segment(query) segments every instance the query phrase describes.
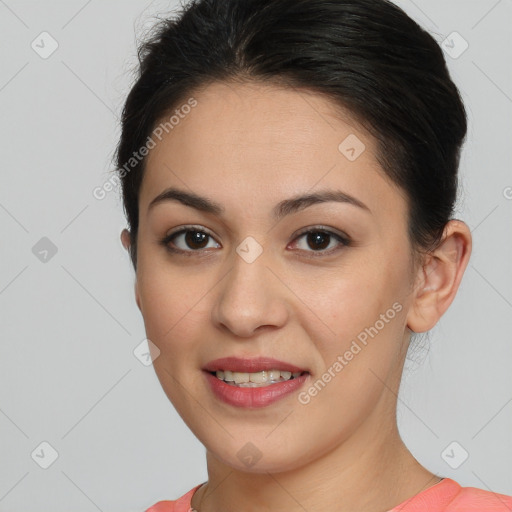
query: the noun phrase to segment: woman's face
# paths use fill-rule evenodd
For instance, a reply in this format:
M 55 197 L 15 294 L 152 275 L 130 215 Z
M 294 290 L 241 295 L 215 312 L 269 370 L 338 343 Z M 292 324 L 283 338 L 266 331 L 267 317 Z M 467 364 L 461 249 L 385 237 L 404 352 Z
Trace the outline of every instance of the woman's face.
M 414 275 L 407 229 L 408 213 L 404 196 L 386 177 L 376 161 L 374 140 L 336 115 L 333 103 L 315 94 L 267 85 L 214 83 L 193 96 L 198 105 L 179 110 L 179 119 L 150 152 L 140 194 L 136 294 L 148 337 L 160 351 L 153 364 L 163 389 L 187 425 L 212 454 L 231 467 L 253 472 L 282 471 L 296 468 L 343 445 L 352 457 L 361 457 L 367 447 L 379 445 L 394 427 L 396 396 L 409 338 L 406 327 Z M 226 403 L 211 388 L 212 376 L 203 369 L 209 362 L 223 357 L 274 358 L 308 372 L 290 392 L 271 402 L 264 402 L 280 384 L 267 384 L 267 388 L 239 388 L 219 381 L 214 389 L 224 390 L 231 401 Z M 170 187 L 218 204 L 222 211 L 209 211 L 172 199 L 151 202 Z M 354 201 L 314 200 L 288 202 L 298 196 L 327 193 L 350 196 Z M 171 239 L 161 243 L 169 234 L 189 228 Z M 244 393 L 243 405 L 233 403 Z

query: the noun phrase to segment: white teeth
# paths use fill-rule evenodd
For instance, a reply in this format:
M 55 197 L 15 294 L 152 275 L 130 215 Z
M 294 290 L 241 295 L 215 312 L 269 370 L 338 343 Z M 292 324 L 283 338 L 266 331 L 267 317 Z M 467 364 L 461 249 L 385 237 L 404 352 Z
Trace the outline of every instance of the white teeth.
M 268 371 L 268 380 L 273 381 L 278 381 L 280 380 L 281 372 L 278 370 L 272 370 Z M 258 380 L 257 380 L 259 375 L 264 375 L 265 372 L 259 372 L 261 373 L 253 374 L 251 377 L 251 382 L 258 382 Z M 261 382 L 265 382 L 263 379 Z
M 232 375 L 233 379 L 236 384 L 245 383 L 249 382 L 250 378 L 248 373 L 233 372 Z
M 220 370 L 216 371 L 216 377 L 234 385 L 242 387 L 257 387 L 268 384 L 290 380 L 292 376 L 295 378 L 301 375 L 301 372 L 297 372 L 293 373 L 288 371 L 272 370 L 253 373 L 225 371 Z

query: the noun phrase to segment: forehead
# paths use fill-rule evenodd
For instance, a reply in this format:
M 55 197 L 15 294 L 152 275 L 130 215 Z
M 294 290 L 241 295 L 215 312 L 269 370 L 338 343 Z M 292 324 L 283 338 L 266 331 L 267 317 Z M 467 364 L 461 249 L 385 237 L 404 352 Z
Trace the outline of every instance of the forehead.
M 139 206 L 143 211 L 152 199 L 166 188 L 174 185 L 191 189 L 200 195 L 215 196 L 217 202 L 229 205 L 234 203 L 272 205 L 281 199 L 320 188 L 341 189 L 367 203 L 380 199 L 391 199 L 398 192 L 386 178 L 376 159 L 376 141 L 361 129 L 350 115 L 325 97 L 309 91 L 258 83 L 214 83 L 190 95 L 197 103 L 193 109 L 183 109 L 178 122 L 161 137 L 148 155 Z

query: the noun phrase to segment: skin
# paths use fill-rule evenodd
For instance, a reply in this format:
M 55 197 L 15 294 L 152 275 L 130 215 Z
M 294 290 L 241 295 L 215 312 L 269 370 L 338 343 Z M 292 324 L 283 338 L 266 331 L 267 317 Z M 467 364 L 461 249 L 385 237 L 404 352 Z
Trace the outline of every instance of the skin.
M 213 83 L 193 94 L 198 104 L 148 155 L 146 173 L 141 187 L 135 297 L 144 319 L 147 336 L 161 351 L 153 364 L 164 391 L 184 421 L 206 448 L 208 480 L 193 496 L 192 505 L 198 512 L 340 510 L 386 511 L 441 480 L 415 460 L 400 438 L 395 415 L 399 385 L 411 332 L 425 332 L 435 325 L 454 299 L 471 253 L 471 234 L 466 224 L 454 219 L 447 224 L 441 246 L 416 265 L 407 233 L 408 209 L 405 194 L 386 177 L 376 160 L 376 141 L 327 99 L 308 91 L 256 83 Z M 397 301 L 403 308 L 306 404 L 298 402 L 298 391 L 265 408 L 243 409 L 220 402 L 210 391 L 201 369 L 208 361 L 225 356 L 256 357 L 264 354 L 311 371 L 303 391 L 326 372 L 366 327 L 373 326 Z M 342 190 L 363 202 L 371 212 L 347 203 L 328 202 L 307 207 L 276 222 L 270 212 L 281 200 L 322 189 Z M 205 213 L 175 201 L 161 202 L 148 212 L 150 201 L 171 185 L 209 198 L 225 207 L 224 217 Z M 210 233 L 203 245 L 188 245 L 183 235 L 173 239 L 176 247 L 193 254 L 189 257 L 170 253 L 159 241 L 173 229 L 192 224 Z M 319 250 L 312 239 L 296 234 L 303 228 L 311 227 L 348 235 L 353 242 L 345 246 L 331 236 Z M 338 149 L 339 143 L 354 133 L 367 147 L 355 161 L 350 161 Z M 264 252 L 249 264 L 235 250 L 248 235 L 257 240 Z M 236 455 L 250 441 L 262 457 L 250 468 Z M 129 233 L 125 229 L 120 236 L 125 249 L 129 248 Z

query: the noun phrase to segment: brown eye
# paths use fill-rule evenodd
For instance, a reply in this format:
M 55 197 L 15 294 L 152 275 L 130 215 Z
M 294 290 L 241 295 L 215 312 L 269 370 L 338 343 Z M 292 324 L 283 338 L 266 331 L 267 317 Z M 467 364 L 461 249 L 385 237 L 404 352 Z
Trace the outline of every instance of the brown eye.
M 307 239 L 308 246 L 315 250 L 321 249 L 325 249 L 329 244 L 332 235 L 322 232 L 309 232 L 306 236 L 306 241 Z
M 187 253 L 201 252 L 202 249 L 208 248 L 208 242 L 214 238 L 204 230 L 188 228 L 172 233 L 163 239 L 161 243 L 172 252 Z
M 197 231 L 186 231 L 184 240 L 188 247 L 195 249 L 200 249 L 204 248 L 207 242 L 209 235 L 203 232 Z
M 301 247 L 299 242 L 295 242 L 295 243 L 301 251 L 312 253 L 313 256 L 319 256 L 328 255 L 336 252 L 346 246 L 350 245 L 349 239 L 338 234 L 324 230 L 318 229 L 311 229 L 300 234 L 295 240 L 305 239 Z

